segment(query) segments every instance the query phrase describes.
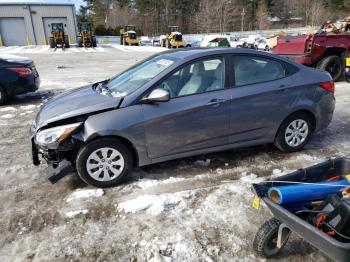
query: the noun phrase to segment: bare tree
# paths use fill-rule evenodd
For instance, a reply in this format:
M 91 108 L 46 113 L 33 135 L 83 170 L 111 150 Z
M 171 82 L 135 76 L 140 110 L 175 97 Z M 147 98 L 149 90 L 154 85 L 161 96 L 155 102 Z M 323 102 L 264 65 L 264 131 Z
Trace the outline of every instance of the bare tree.
M 256 13 L 256 25 L 259 30 L 263 29 L 267 29 L 269 27 L 270 23 L 268 20 L 269 13 L 266 1 L 264 0 L 260 0 L 258 3 L 258 5 Z
M 239 6 L 236 0 L 202 0 L 200 4 L 199 10 L 196 16 L 197 28 L 202 32 L 207 32 L 205 33 L 214 32 L 225 32 L 229 31 L 233 29 L 233 25 L 236 21 L 239 16 Z

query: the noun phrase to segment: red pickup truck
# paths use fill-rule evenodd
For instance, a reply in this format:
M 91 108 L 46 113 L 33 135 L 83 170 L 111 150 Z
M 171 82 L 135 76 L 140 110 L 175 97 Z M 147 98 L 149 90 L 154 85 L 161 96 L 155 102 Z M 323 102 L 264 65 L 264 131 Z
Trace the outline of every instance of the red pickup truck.
M 345 66 L 345 58 L 347 57 L 350 50 L 350 18 L 334 21 L 328 21 L 322 25 L 321 29 L 317 33 L 295 37 L 278 39 L 277 45 L 271 50 L 275 54 L 282 55 L 290 58 L 299 63 L 317 68 L 329 72 L 335 81 L 339 80 L 343 74 Z

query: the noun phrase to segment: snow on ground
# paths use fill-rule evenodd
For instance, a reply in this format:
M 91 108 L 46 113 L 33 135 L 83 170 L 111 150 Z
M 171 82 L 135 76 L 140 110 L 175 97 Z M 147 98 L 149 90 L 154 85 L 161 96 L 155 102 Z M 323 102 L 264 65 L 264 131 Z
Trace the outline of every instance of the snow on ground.
M 28 139 L 28 129 L 43 100 L 58 92 L 111 77 L 137 62 L 153 54 L 157 48 L 100 46 L 104 52 L 86 51 L 74 48 L 53 52 L 46 47 L 22 47 L 0 48 L 0 53 L 25 54 L 34 61 L 41 77 L 41 87 L 37 92 L 21 96 L 0 107 L 0 151 L 0 226 L 1 230 L 0 245 L 0 261 L 174 261 L 264 261 L 254 254 L 251 246 L 256 231 L 271 215 L 265 205 L 258 212 L 251 207 L 252 195 L 250 191 L 251 184 L 320 162 L 330 157 L 345 155 L 350 152 L 350 91 L 350 85 L 344 82 L 336 84 L 337 105 L 332 124 L 325 130 L 314 135 L 304 151 L 290 154 L 283 154 L 270 145 L 234 150 L 172 161 L 135 169 L 124 184 L 103 190 L 86 186 L 74 173 L 55 184 L 50 184 L 44 174 L 44 166 L 34 167 L 31 162 L 30 143 Z M 297 237 L 293 235 L 277 261 L 329 261 L 324 255 Z M 14 115 L 9 119 L 1 119 L 5 115 Z
M 65 214 L 66 217 L 68 218 L 72 218 L 78 215 L 83 214 L 84 214 L 84 215 L 88 213 L 90 211 L 87 209 L 80 209 L 82 210 L 78 210 L 70 211 L 66 213 Z
M 0 108 L 0 112 L 3 112 L 16 111 L 16 108 L 9 106 L 8 107 L 4 107 Z
M 84 190 L 77 190 L 72 193 L 68 196 L 66 201 L 69 202 L 80 199 L 96 197 L 100 197 L 103 196 L 104 192 L 102 189 L 88 189 Z
M 16 117 L 16 115 L 14 114 L 4 114 L 6 115 L 1 115 L 0 118 L 5 119 L 11 119 Z
M 86 53 L 94 53 L 105 52 L 109 50 L 107 49 L 113 48 L 123 52 L 161 52 L 167 49 L 161 47 L 145 46 L 124 46 L 117 44 L 103 45 L 99 45 L 93 48 L 80 48 L 73 46 L 64 49 L 60 48 L 55 49 L 51 48 L 47 45 L 37 46 L 16 46 L 0 47 L 0 57 L 4 56 L 7 60 L 16 57 L 8 54 L 63 54 Z
M 189 192 L 178 192 L 176 193 L 156 195 L 141 195 L 134 199 L 128 200 L 117 205 L 119 211 L 123 211 L 126 213 L 136 213 L 145 210 L 151 214 L 158 215 L 167 209 L 171 205 L 179 204 L 184 198 L 188 198 L 191 196 Z

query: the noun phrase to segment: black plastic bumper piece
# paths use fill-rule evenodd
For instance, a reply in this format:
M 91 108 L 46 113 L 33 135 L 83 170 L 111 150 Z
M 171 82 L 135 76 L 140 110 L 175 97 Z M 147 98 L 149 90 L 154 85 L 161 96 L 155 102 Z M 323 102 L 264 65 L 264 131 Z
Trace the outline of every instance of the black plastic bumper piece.
M 62 160 L 58 165 L 59 166 L 55 167 L 52 165 L 50 165 L 45 169 L 47 177 L 48 177 L 49 181 L 53 184 L 60 180 L 61 179 L 69 173 L 74 172 L 75 169 L 71 162 L 70 162 L 66 160 Z

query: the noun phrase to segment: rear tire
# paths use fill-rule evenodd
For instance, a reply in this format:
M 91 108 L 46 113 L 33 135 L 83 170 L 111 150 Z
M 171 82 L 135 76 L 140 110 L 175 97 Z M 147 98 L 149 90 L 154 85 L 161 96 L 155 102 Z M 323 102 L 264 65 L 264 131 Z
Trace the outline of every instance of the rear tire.
M 83 47 L 83 42 L 82 37 L 78 37 L 78 47 Z
M 114 186 L 120 184 L 133 167 L 133 158 L 130 150 L 116 139 L 106 138 L 102 138 L 91 142 L 84 146 L 78 153 L 76 160 L 76 165 L 78 174 L 82 180 L 88 184 L 101 188 Z
M 7 102 L 8 98 L 6 90 L 2 87 L 0 85 L 0 105 L 5 104 Z
M 329 72 L 332 77 L 334 81 L 338 81 L 341 77 L 343 74 L 344 68 L 344 64 L 341 58 L 342 57 L 340 57 L 336 55 L 331 55 L 333 56 L 328 56 L 319 61 L 318 65 L 317 63 L 317 68 Z
M 301 112 L 296 113 L 291 115 L 285 119 L 279 128 L 274 143 L 277 148 L 284 152 L 296 152 L 302 150 L 303 148 L 308 142 L 311 136 L 312 132 L 314 128 L 312 119 L 306 114 Z
M 50 37 L 49 42 L 50 48 L 55 48 L 55 43 L 53 37 Z
M 264 223 L 260 228 L 256 234 L 255 239 L 254 237 L 253 247 L 256 254 L 261 257 L 266 258 L 270 258 L 276 256 L 281 250 L 286 243 L 286 242 L 282 244 L 284 245 L 280 248 L 277 247 L 278 231 L 281 224 L 281 222 L 275 218 L 272 218 Z
M 93 47 L 97 47 L 97 41 L 95 36 L 93 37 L 92 38 L 92 45 Z
M 65 36 L 64 39 L 64 47 L 66 48 L 70 48 L 69 40 L 68 36 Z

